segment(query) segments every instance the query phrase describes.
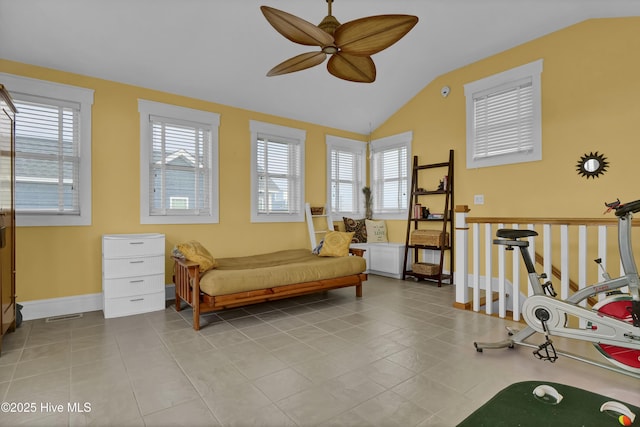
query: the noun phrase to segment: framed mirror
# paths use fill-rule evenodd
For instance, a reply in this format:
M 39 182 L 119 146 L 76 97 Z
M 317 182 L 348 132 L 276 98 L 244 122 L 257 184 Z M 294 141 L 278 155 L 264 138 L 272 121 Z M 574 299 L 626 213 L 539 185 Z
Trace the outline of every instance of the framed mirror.
M 599 154 L 598 152 L 592 152 L 581 156 L 577 164 L 577 168 L 578 174 L 587 178 L 594 178 L 598 177 L 603 174 L 606 170 L 609 164 L 603 154 Z

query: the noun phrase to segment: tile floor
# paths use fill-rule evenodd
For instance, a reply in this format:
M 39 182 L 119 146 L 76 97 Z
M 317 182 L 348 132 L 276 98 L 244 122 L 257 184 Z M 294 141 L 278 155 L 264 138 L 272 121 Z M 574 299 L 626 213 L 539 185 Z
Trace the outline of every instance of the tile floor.
M 0 395 L 3 401 L 32 412 L 17 414 L 0 412 L 0 425 L 67 426 L 454 426 L 509 383 L 527 380 L 554 381 L 588 389 L 630 403 L 640 403 L 640 380 L 565 358 L 553 364 L 534 359 L 528 347 L 475 352 L 472 341 L 504 339 L 504 327 L 514 323 L 452 308 L 455 288 L 370 276 L 361 299 L 355 299 L 353 288 L 220 312 L 202 317 L 204 326 L 198 333 L 191 328 L 190 309 L 177 313 L 172 305 L 162 312 L 105 320 L 100 312 L 84 313 L 82 318 L 47 323 L 43 320 L 28 321 L 5 338 L 0 363 Z M 590 345 L 577 343 L 571 350 L 597 356 Z

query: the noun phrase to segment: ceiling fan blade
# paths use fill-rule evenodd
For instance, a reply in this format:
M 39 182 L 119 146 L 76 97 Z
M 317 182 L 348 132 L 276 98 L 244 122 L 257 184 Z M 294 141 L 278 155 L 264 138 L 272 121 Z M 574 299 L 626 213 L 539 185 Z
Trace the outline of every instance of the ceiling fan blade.
M 336 45 L 344 52 L 356 55 L 365 55 L 370 56 L 387 48 L 395 43 L 405 35 L 417 24 L 418 20 L 417 16 L 407 15 L 380 15 L 362 18 L 345 23 L 338 27 L 334 34 Z
M 304 45 L 315 46 L 319 46 L 323 47 L 329 45 L 333 45 L 334 41 L 333 37 L 315 25 L 309 22 L 283 11 L 266 6 L 261 6 L 261 10 L 267 20 L 278 32 L 291 41 Z
M 303 70 L 321 64 L 326 58 L 326 53 L 319 51 L 315 52 L 304 53 L 293 57 L 279 64 L 270 70 L 266 75 L 270 77 Z
M 375 81 L 376 75 L 376 70 L 375 65 L 369 56 L 359 56 L 353 55 L 343 52 L 338 52 L 331 57 L 327 65 L 328 71 L 334 76 L 348 81 L 368 83 Z

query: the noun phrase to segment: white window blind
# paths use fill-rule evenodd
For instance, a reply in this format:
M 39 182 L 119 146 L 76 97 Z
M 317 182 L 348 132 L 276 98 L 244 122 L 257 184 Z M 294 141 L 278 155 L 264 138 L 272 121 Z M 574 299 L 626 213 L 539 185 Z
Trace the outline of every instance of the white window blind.
M 92 121 L 93 90 L 81 87 L 68 85 L 4 73 L 0 73 L 0 80 L 9 90 L 19 111 L 16 117 L 15 193 L 17 226 L 87 226 L 92 224 Z
M 506 88 L 497 88 L 474 95 L 473 99 L 474 105 L 474 159 L 484 158 L 522 152 L 532 152 L 534 142 L 534 118 L 532 80 L 528 78 L 508 85 Z
M 464 85 L 466 104 L 467 152 L 466 150 L 467 168 L 487 167 L 542 160 L 541 115 L 541 77 L 543 61 L 537 60 Z
M 140 224 L 210 224 L 219 222 L 218 178 L 218 131 L 220 119 L 219 114 L 180 106 L 139 99 L 138 108 L 140 115 Z
M 304 171 L 306 131 L 299 129 L 258 121 L 250 120 L 251 166 L 251 221 L 256 223 L 265 222 L 301 222 L 305 221 L 304 204 Z
M 364 216 L 364 207 L 362 189 L 365 185 L 365 168 L 366 144 L 362 142 L 327 135 L 327 156 L 328 198 L 330 211 L 337 215 Z
M 333 149 L 331 155 L 331 206 L 337 212 L 355 212 L 359 203 L 359 190 L 356 186 L 357 165 L 355 153 Z
M 21 214 L 33 214 L 80 215 L 80 174 L 79 104 L 49 99 L 41 99 L 26 95 L 17 95 L 15 104 L 19 112 L 16 116 L 16 157 L 15 161 L 16 175 L 16 211 Z
M 399 217 L 406 214 L 408 206 L 410 172 L 409 161 L 410 155 L 411 133 L 408 133 L 387 138 L 381 143 L 372 142 L 371 149 L 371 181 L 373 200 L 373 207 L 374 215 L 383 218 Z
M 211 212 L 211 137 L 211 125 L 195 123 L 175 119 L 171 119 L 150 115 L 152 140 L 150 147 L 149 184 L 149 201 L 150 215 L 170 215 L 209 216 Z M 180 203 L 175 202 L 180 199 Z
M 257 203 L 257 215 L 288 214 L 299 215 L 302 211 L 303 202 L 301 198 L 302 194 L 302 175 L 301 171 L 302 157 L 300 141 L 266 134 L 258 133 L 256 147 Z

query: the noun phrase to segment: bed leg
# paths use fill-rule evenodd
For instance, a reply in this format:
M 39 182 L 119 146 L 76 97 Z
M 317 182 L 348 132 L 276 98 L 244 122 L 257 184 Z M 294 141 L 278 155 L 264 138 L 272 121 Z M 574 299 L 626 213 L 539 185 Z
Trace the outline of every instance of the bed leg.
M 192 298 L 193 320 L 193 327 L 196 332 L 200 329 L 200 297 L 199 284 L 199 280 L 196 279 L 194 289 L 192 292 Z
M 178 287 L 176 284 L 175 306 L 175 308 L 177 312 L 181 311 L 181 303 L 182 301 L 179 294 L 178 289 L 177 291 Z
M 200 318 L 199 311 L 196 311 L 194 308 L 193 315 L 193 327 L 195 331 L 198 331 L 200 328 Z
M 355 286 L 356 290 L 356 297 L 362 297 L 363 293 L 362 292 L 362 284 L 359 284 Z

